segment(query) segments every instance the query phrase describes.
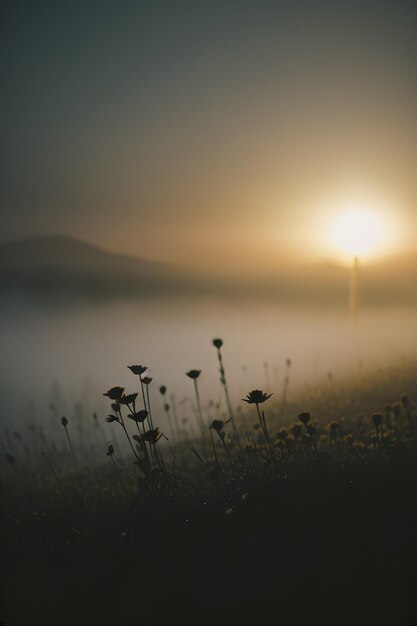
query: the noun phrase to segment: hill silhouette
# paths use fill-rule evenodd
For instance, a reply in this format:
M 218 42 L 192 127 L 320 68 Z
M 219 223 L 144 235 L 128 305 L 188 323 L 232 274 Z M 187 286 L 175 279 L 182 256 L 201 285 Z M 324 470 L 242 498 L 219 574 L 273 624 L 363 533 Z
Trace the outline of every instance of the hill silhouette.
M 112 253 L 78 239 L 66 236 L 56 235 L 0 243 L 0 293 L 25 292 L 40 296 L 49 296 L 64 295 L 93 297 L 124 296 L 170 289 L 184 282 L 180 272 L 166 265 L 126 255 Z
M 186 270 L 173 265 L 155 262 L 128 255 L 112 253 L 76 238 L 56 235 L 0 243 L 0 296 L 10 297 L 14 294 L 23 294 L 42 299 L 53 300 L 131 298 L 165 295 L 216 296 L 231 298 L 267 299 L 286 303 L 341 306 L 346 306 L 350 269 L 331 263 L 304 264 L 282 263 L 274 270 L 247 278 L 243 275 L 235 278 L 210 275 L 209 270 L 200 273 Z M 360 296 L 363 305 L 394 304 L 417 304 L 417 255 L 410 254 L 389 259 L 360 268 Z

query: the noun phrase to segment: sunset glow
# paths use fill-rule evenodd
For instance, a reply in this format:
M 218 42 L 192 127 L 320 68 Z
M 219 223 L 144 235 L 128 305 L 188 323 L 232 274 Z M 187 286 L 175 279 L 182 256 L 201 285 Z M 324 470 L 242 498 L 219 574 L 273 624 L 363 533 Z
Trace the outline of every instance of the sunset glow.
M 369 257 L 383 251 L 384 241 L 386 238 L 386 229 L 384 224 L 378 215 L 364 208 L 353 208 L 337 214 L 330 227 L 330 236 L 334 247 L 338 255 L 342 256 L 349 259 L 356 256 Z

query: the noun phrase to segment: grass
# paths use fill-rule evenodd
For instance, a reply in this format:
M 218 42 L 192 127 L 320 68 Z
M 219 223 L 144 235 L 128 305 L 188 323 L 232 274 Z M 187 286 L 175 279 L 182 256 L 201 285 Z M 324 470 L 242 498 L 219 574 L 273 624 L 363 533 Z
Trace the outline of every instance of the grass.
M 139 392 L 127 393 L 125 387 L 113 387 L 106 393 L 112 410 L 106 421 L 94 414 L 77 444 L 71 436 L 71 417 L 62 418 L 63 439 L 55 442 L 36 424 L 29 422 L 23 432 L 4 429 L 1 445 L 1 531 L 6 540 L 1 561 L 2 618 L 6 625 L 127 624 L 241 624 L 411 626 L 417 618 L 417 543 L 414 536 L 417 520 L 417 381 L 413 362 L 336 382 L 332 380 L 290 395 L 288 388 L 291 361 L 286 362 L 282 392 L 250 390 L 245 400 L 233 405 L 226 379 L 221 340 L 214 340 L 225 399 L 224 412 L 216 407 L 215 419 L 209 418 L 215 403 L 201 403 L 200 370 L 186 372 L 194 384 L 196 422 L 202 434 L 195 435 L 179 411 L 167 440 L 158 423 L 158 413 L 170 413 L 166 402 L 159 411 L 152 411 L 149 390 L 153 380 L 143 376 L 147 367 L 135 365 L 127 375 L 139 377 Z M 158 388 L 164 401 L 167 387 Z

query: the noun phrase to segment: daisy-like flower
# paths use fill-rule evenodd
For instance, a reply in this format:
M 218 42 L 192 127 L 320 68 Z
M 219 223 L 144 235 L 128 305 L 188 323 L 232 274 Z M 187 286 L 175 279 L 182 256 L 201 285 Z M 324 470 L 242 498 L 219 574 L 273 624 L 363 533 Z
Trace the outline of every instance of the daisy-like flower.
M 262 403 L 269 399 L 273 394 L 267 394 L 260 390 L 252 390 L 245 398 L 241 399 L 249 404 L 257 404 L 257 405 Z
M 112 400 L 116 400 L 119 401 L 122 396 L 123 396 L 125 388 L 120 386 L 116 386 L 109 389 L 106 393 L 102 394 Z
M 146 441 L 152 444 L 156 444 L 163 435 L 160 431 L 159 428 L 155 428 L 155 429 L 147 431 L 141 435 L 142 440 Z
M 125 405 L 129 405 L 135 402 L 136 399 L 138 395 L 138 393 L 134 393 L 130 394 L 124 395 L 119 399 L 119 403 Z
M 221 348 L 223 344 L 223 340 L 220 338 L 216 338 L 212 340 L 213 345 L 218 349 L 220 349 Z
M 143 423 L 145 419 L 146 419 L 148 415 L 148 411 L 144 409 L 129 415 L 127 417 L 137 422 Z
M 131 366 L 127 366 L 132 372 L 134 374 L 140 376 L 147 370 L 147 366 L 137 365 L 129 365 Z
M 298 418 L 306 427 L 310 419 L 310 413 L 308 412 L 303 412 L 299 414 Z

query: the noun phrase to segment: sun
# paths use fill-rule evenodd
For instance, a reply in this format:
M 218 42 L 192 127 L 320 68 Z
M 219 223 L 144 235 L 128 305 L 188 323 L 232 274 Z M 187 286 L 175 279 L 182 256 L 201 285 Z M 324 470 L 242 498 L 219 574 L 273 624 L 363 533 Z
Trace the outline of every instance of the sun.
M 333 245 L 337 253 L 347 258 L 360 257 L 368 257 L 377 252 L 383 243 L 384 235 L 384 228 L 383 223 L 377 215 L 366 209 L 362 208 L 353 208 L 340 213 L 336 216 L 331 224 L 330 235 Z

